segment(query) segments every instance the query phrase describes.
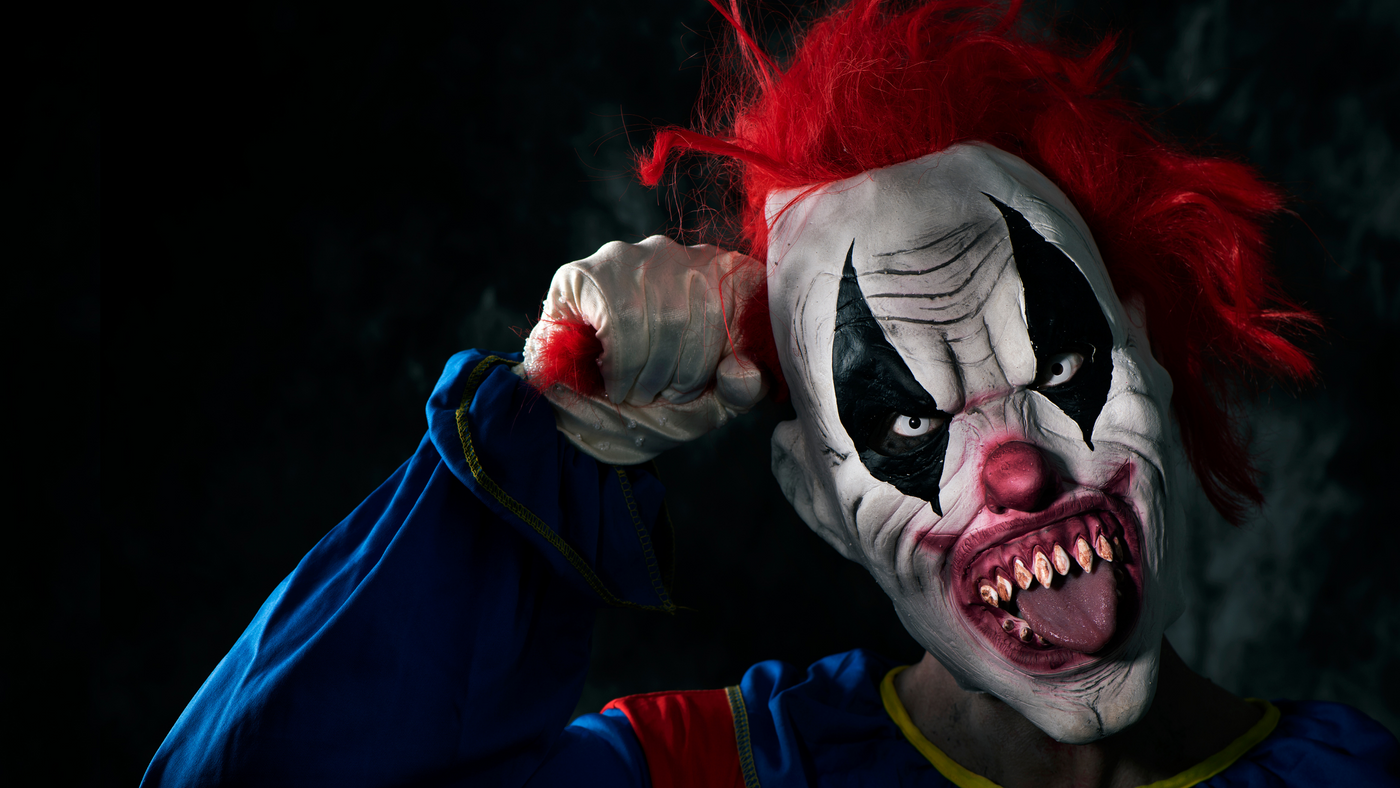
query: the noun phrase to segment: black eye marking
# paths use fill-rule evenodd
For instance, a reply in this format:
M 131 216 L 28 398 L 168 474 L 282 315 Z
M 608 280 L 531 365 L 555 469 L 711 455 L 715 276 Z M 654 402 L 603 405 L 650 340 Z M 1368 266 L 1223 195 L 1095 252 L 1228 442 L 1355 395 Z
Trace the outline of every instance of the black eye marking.
M 1092 450 L 1093 427 L 1106 402 L 1112 375 L 1112 333 L 1101 307 L 1086 278 L 1072 260 L 1038 233 L 1021 214 L 990 195 L 985 195 L 1000 210 L 1007 225 L 1015 264 L 1024 288 L 1027 328 L 1037 361 L 1036 381 L 1052 379 L 1050 365 L 1057 356 L 1066 353 L 1082 353 L 1082 366 L 1063 384 L 1036 389 L 1077 423 L 1087 446 Z
M 948 440 L 948 415 L 939 410 L 931 395 L 917 382 L 901 356 L 888 341 L 861 293 L 852 261 L 854 240 L 847 254 L 839 288 L 832 355 L 832 366 L 839 416 L 861 460 L 874 477 L 891 484 L 904 493 L 928 501 L 941 516 L 938 494 Z M 920 420 L 917 426 L 894 424 L 899 417 Z M 928 430 L 929 422 L 938 426 Z

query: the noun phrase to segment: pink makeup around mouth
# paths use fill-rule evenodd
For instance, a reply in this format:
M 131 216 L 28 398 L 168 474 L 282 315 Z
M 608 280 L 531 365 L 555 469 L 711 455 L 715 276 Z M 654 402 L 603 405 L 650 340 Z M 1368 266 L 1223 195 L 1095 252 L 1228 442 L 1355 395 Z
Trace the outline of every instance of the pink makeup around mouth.
M 1098 659 L 1125 641 L 1137 620 L 1142 600 L 1141 529 L 1138 519 L 1123 499 L 1096 491 L 1086 491 L 1060 500 L 1041 512 L 1011 516 L 992 515 L 994 522 L 958 539 L 948 557 L 946 589 L 965 621 L 991 648 L 1030 673 L 1060 672 Z

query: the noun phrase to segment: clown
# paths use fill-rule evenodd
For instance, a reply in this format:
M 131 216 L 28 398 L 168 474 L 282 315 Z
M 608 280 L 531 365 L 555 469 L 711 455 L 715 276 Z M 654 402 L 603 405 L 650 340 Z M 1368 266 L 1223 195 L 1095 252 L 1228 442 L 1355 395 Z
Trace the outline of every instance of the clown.
M 1273 288 L 1259 227 L 1281 198 L 1240 164 L 1192 155 L 1155 137 L 1105 83 L 1111 40 L 1079 58 L 1015 36 L 1013 12 L 930 4 L 904 12 L 857 0 L 814 23 L 782 70 L 737 28 L 753 84 L 720 134 L 663 130 L 640 174 L 655 184 L 678 148 L 728 160 L 741 184 L 746 254 L 655 238 L 611 245 L 558 271 L 523 358 L 466 352 L 450 361 L 428 405 L 429 433 L 413 458 L 311 552 L 275 592 L 181 717 L 147 772 L 147 784 L 823 785 L 1365 785 L 1394 783 L 1400 748 L 1382 728 L 1346 706 L 1240 700 L 1188 670 L 1162 637 L 1183 606 L 1175 552 L 1181 489 L 1196 482 L 1228 517 L 1257 496 L 1242 447 L 1210 388 L 1222 360 L 1301 378 L 1311 366 L 1281 332 L 1313 321 Z M 927 656 L 907 669 L 858 650 L 805 669 L 761 662 L 734 688 L 628 697 L 564 726 L 582 685 L 593 606 L 601 602 L 671 612 L 658 484 L 641 463 L 740 416 L 768 393 L 791 397 L 797 417 L 773 434 L 773 472 L 798 515 L 840 553 L 870 570 Z
M 783 425 L 775 437 L 775 463 L 784 491 L 806 521 L 849 556 L 858 554 L 893 600 L 907 628 L 963 686 L 993 693 L 1059 741 L 1090 742 L 1135 722 L 1151 699 L 1162 632 L 1180 611 L 1179 594 L 1170 575 L 1168 489 L 1174 489 L 1169 380 L 1114 294 L 1083 222 L 1057 188 L 1023 162 L 989 147 L 965 145 L 827 187 L 791 205 L 792 193 L 774 194 L 773 312 L 787 365 L 800 347 L 822 349 L 832 361 L 790 377 L 800 421 Z

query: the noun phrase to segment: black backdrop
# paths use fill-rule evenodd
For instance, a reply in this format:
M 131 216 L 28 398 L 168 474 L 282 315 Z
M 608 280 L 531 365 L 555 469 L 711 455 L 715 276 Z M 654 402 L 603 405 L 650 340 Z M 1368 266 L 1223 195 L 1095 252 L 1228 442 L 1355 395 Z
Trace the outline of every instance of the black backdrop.
M 720 23 L 703 1 L 618 0 L 610 3 L 388 4 L 261 2 L 203 11 L 123 12 L 121 35 L 107 38 L 104 108 L 119 175 L 105 204 L 110 266 L 102 294 L 102 609 L 96 717 L 106 784 L 132 785 L 180 711 L 270 591 L 316 541 L 410 454 L 425 428 L 422 406 L 444 360 L 465 346 L 515 350 L 555 267 L 614 239 L 634 240 L 675 226 L 664 197 L 629 180 L 627 162 L 653 122 L 687 122 Z M 1274 228 L 1285 284 L 1330 321 L 1328 339 L 1315 343 L 1325 383 L 1302 393 L 1271 390 L 1249 402 L 1271 504 L 1247 527 L 1233 531 L 1193 498 L 1185 542 L 1192 609 L 1170 634 L 1190 663 L 1240 694 L 1345 699 L 1400 731 L 1400 612 L 1383 562 L 1400 553 L 1400 529 L 1388 504 L 1400 427 L 1390 401 L 1400 329 L 1400 68 L 1400 3 L 1377 0 L 1332 4 L 1271 0 L 1116 3 L 1060 2 L 1062 34 L 1079 37 L 1114 27 L 1133 33 L 1123 79 L 1172 131 L 1246 157 L 1296 195 L 1299 219 Z M 919 653 L 864 570 L 841 560 L 793 517 L 768 473 L 768 436 L 783 411 L 771 406 L 660 462 L 678 534 L 677 617 L 606 610 L 596 628 L 593 667 L 580 711 L 627 692 L 732 684 L 752 661 L 776 657 L 800 663 L 860 645 L 912 661 Z M 772 2 L 762 24 L 776 37 L 788 12 Z

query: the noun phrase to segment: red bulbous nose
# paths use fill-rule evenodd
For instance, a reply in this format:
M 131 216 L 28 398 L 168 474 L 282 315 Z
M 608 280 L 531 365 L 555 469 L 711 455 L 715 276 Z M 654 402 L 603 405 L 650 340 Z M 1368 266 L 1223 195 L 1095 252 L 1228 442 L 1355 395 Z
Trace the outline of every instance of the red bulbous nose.
M 984 464 L 982 475 L 986 503 L 996 514 L 1008 509 L 1024 512 L 1038 512 L 1047 507 L 1055 498 L 1059 487 L 1059 477 L 1045 453 L 1035 445 L 1026 442 L 1012 441 L 1001 445 L 989 453 Z

